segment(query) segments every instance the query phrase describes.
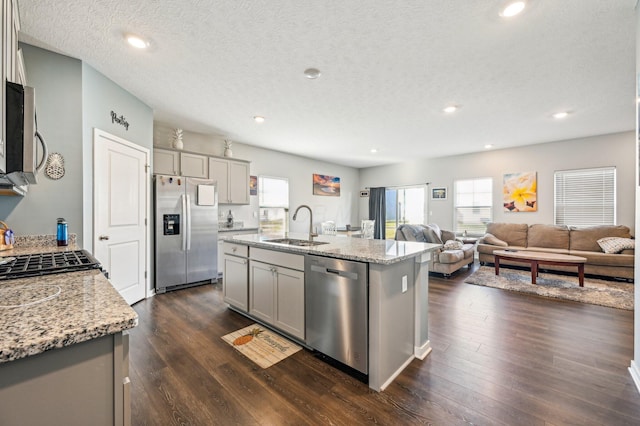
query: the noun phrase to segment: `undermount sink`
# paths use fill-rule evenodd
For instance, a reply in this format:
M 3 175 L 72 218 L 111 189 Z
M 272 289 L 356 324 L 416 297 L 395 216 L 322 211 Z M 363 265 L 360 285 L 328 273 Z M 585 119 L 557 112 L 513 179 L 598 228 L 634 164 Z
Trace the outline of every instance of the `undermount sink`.
M 328 244 L 328 242 L 320 241 L 313 241 L 297 239 L 285 238 L 275 239 L 266 240 L 263 242 L 282 244 L 297 246 L 313 246 L 325 244 Z

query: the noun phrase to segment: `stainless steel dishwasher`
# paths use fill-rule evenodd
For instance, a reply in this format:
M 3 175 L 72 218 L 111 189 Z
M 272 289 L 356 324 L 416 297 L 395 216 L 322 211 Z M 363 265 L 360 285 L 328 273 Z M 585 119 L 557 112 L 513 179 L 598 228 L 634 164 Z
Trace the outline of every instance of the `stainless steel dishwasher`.
M 364 263 L 310 255 L 305 257 L 305 300 L 306 344 L 316 350 L 364 374 L 368 374 L 368 265 Z

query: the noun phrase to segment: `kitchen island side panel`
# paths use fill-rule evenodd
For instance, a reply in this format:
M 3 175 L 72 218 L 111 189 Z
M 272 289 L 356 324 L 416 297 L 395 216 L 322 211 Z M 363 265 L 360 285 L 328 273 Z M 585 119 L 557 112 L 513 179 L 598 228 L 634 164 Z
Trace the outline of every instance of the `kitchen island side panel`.
M 415 321 L 414 313 L 415 307 L 415 259 L 411 258 L 391 265 L 375 264 L 369 264 L 369 386 L 376 391 L 382 391 L 403 370 L 414 357 Z
M 130 403 L 125 396 L 128 367 L 128 356 L 123 349 L 122 331 L 113 335 L 109 335 L 62 348 L 54 349 L 32 356 L 0 364 L 0 425 L 40 425 L 44 424 L 61 425 L 127 425 L 130 420 Z

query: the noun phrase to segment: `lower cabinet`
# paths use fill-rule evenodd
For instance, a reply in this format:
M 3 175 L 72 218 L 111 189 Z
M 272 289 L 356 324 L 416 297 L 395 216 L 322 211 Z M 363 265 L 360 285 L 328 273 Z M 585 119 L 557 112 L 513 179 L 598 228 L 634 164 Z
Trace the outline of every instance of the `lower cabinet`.
M 224 257 L 223 260 L 224 264 L 223 287 L 223 297 L 225 302 L 234 307 L 245 312 L 248 312 L 248 299 L 249 295 L 248 276 L 248 247 L 242 245 L 225 242 L 223 244 Z
M 249 264 L 249 314 L 303 341 L 305 337 L 304 298 L 304 277 L 303 256 L 286 254 L 281 252 L 274 252 L 272 257 L 268 250 L 252 249 Z M 257 261 L 254 257 L 261 258 Z M 264 260 L 272 261 L 268 263 Z M 292 266 L 296 269 L 286 266 Z
M 120 332 L 101 337 L 20 359 L 0 364 L 0 425 L 85 425 L 126 426 L 131 424 L 131 384 L 129 378 L 129 335 L 125 332 Z

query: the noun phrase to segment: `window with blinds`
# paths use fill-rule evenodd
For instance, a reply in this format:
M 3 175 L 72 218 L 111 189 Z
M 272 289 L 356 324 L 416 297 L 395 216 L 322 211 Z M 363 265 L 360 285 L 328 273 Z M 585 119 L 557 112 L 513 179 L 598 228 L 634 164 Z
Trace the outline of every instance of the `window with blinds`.
M 260 220 L 260 232 L 265 235 L 272 236 L 282 236 L 288 231 L 289 187 L 287 178 L 259 176 L 258 181 L 258 188 Z
M 458 180 L 454 182 L 454 195 L 455 199 L 454 206 L 454 231 L 458 233 L 466 231 L 470 235 L 483 235 L 486 230 L 486 224 L 492 221 L 492 215 L 493 209 L 492 202 L 493 198 L 492 194 L 493 178 L 478 178 L 474 179 Z
M 576 170 L 556 171 L 554 175 L 555 196 L 554 203 L 554 210 L 555 224 L 579 227 L 602 225 L 615 225 L 616 219 L 616 167 L 606 167 L 604 168 L 580 169 Z

